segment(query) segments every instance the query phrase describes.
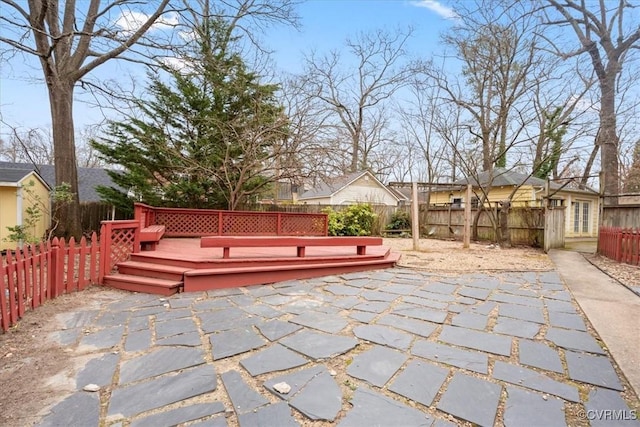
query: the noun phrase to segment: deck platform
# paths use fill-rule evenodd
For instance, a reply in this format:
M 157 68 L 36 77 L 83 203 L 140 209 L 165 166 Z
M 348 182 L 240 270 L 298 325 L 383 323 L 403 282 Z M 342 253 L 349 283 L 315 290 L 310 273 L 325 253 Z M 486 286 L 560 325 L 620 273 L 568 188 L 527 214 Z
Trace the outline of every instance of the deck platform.
M 358 254 L 356 246 L 308 246 L 301 258 L 296 247 L 233 247 L 231 258 L 224 258 L 223 248 L 201 248 L 200 238 L 164 238 L 159 241 L 154 250 L 139 252 L 131 255 L 131 259 L 117 265 L 118 273 L 106 276 L 104 281 L 105 285 L 132 291 L 168 295 L 178 292 L 205 291 L 213 289 L 272 283 L 286 280 L 301 279 L 352 272 L 394 267 L 400 256 L 390 251 L 388 247 L 378 245 L 366 246 L 366 254 Z M 335 238 L 328 238 L 328 242 L 335 245 Z M 158 282 L 157 290 L 152 284 L 155 278 Z

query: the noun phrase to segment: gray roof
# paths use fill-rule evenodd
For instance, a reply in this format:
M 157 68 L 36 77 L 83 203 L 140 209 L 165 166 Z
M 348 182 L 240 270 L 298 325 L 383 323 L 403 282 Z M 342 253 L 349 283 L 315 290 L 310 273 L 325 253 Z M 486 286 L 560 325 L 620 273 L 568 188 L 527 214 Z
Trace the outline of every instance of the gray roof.
M 546 184 L 546 180 L 502 168 L 494 168 L 492 172 L 488 171 L 481 172 L 477 177 L 464 178 L 453 182 L 457 185 L 465 185 L 469 183 L 477 186 L 479 181 L 482 186 L 490 185 L 495 187 L 498 186 L 507 186 L 530 185 L 536 187 L 544 187 Z M 560 187 L 557 183 L 550 183 L 551 188 L 556 189 Z
M 333 178 L 323 183 L 319 186 L 317 188 L 311 189 L 303 193 L 299 198 L 299 200 L 325 197 L 329 197 L 336 193 L 367 173 L 367 171 L 361 171 L 352 173 L 339 177 Z
M 27 169 L 22 169 L 4 168 L 0 166 L 0 182 L 18 183 L 19 182 L 28 175 L 34 171 Z
M 92 202 L 101 201 L 101 197 L 96 191 L 96 187 L 100 186 L 120 188 L 115 185 L 107 173 L 107 169 L 93 168 L 78 168 L 78 174 L 79 196 L 80 202 Z M 55 169 L 53 165 L 36 165 L 25 163 L 0 162 L 0 169 L 9 169 L 27 171 L 36 171 L 51 188 L 55 188 L 56 184 L 55 179 Z

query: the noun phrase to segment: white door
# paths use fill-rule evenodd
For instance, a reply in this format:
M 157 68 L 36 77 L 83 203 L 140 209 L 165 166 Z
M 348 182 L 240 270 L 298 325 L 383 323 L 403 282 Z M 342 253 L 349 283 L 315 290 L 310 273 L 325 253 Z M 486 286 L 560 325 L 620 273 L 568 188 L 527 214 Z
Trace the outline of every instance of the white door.
M 590 236 L 591 232 L 592 204 L 590 201 L 582 201 L 578 200 L 572 203 L 573 227 L 573 232 L 574 236 Z

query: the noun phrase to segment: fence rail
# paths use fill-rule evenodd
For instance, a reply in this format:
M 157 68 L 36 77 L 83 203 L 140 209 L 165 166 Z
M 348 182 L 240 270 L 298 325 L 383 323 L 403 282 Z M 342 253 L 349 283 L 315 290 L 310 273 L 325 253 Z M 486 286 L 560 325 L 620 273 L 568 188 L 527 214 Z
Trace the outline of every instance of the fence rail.
M 598 241 L 598 253 L 606 257 L 616 261 L 633 265 L 640 266 L 640 229 L 630 229 L 615 227 L 600 227 Z
M 62 294 L 83 290 L 89 283 L 98 283 L 99 265 L 99 247 L 97 235 L 93 233 L 89 241 L 83 237 L 78 244 L 71 238 L 68 243 L 63 239 L 55 238 L 49 241 L 10 251 L 0 261 L 0 326 L 4 332 L 17 323 L 27 310 L 35 308 L 47 301 Z

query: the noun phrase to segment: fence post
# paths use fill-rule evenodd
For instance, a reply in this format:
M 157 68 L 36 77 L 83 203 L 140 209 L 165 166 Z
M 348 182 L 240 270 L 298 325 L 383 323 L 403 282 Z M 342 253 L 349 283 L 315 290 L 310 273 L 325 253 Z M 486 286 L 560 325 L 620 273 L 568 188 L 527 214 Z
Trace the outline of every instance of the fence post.
M 64 243 L 63 239 L 59 239 L 55 236 L 52 241 L 51 250 L 51 260 L 49 274 L 49 294 L 51 299 L 55 298 L 61 294 L 61 290 L 63 279 L 63 265 L 62 261 L 64 256 L 64 251 L 60 249 L 61 243 L 64 249 Z
M 100 270 L 100 264 L 98 246 L 98 240 L 97 236 L 95 232 L 93 232 L 91 237 L 90 258 L 89 262 L 90 270 L 90 283 L 93 284 L 99 283 L 98 277 Z
M 107 265 L 110 257 L 111 237 L 111 233 L 112 233 L 110 224 L 103 222 L 100 233 L 100 250 L 99 263 L 98 282 L 103 285 L 103 279 L 106 274 Z

